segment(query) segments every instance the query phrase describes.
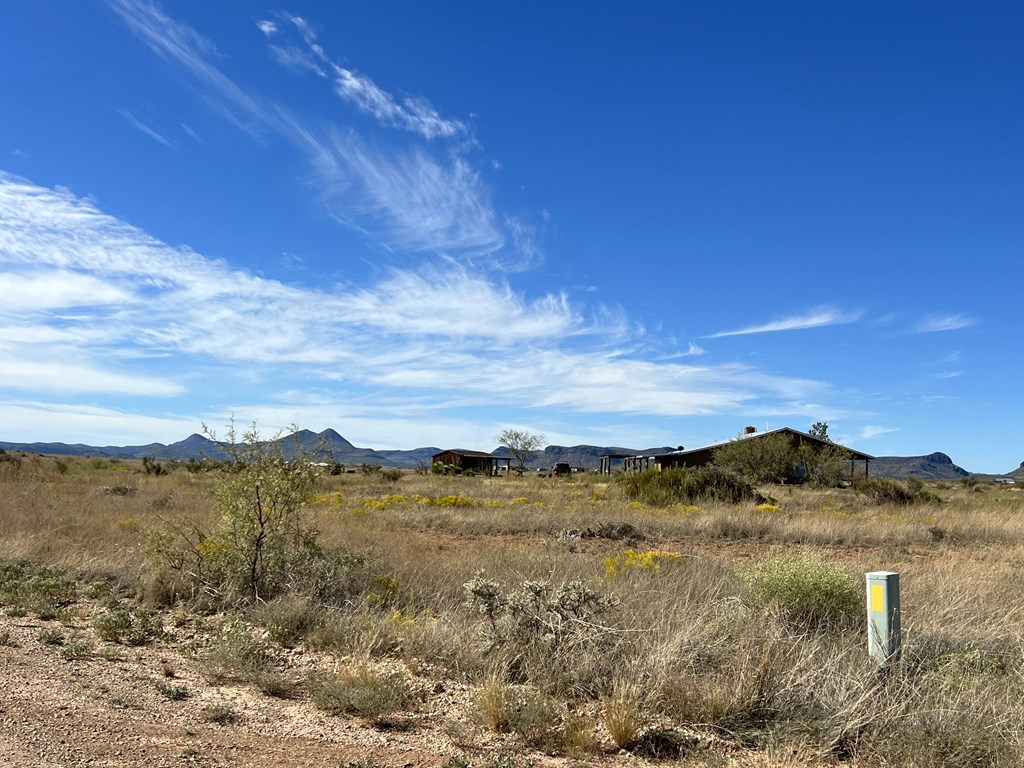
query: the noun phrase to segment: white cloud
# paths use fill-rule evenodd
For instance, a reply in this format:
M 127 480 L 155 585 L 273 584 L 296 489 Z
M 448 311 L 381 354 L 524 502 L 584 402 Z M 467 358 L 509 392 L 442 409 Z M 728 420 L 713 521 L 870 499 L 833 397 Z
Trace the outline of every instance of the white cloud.
M 67 359 L 32 360 L 25 357 L 31 351 L 21 348 L 13 355 L 0 346 L 0 367 L 4 372 L 3 389 L 26 390 L 35 393 L 45 392 L 68 393 L 94 393 L 164 397 L 182 394 L 185 390 L 181 385 L 163 378 L 128 373 L 109 364 L 103 367 Z M 71 350 L 62 350 L 68 357 L 75 353 Z
M 449 138 L 468 132 L 466 125 L 458 120 L 442 118 L 437 110 L 426 100 L 420 97 L 406 96 L 400 102 L 391 94 L 377 86 L 372 79 L 353 70 L 333 65 L 336 93 L 343 99 L 351 103 L 361 111 L 372 116 L 385 126 L 401 128 L 419 134 L 427 139 Z
M 257 102 L 208 61 L 208 57 L 216 54 L 216 48 L 212 42 L 186 25 L 175 22 L 150 0 L 107 0 L 108 4 L 132 32 L 158 56 L 176 63 L 185 69 L 198 81 L 212 91 L 207 101 L 213 108 L 250 135 L 258 138 L 257 126 L 272 125 L 274 121 L 273 113 Z
M 845 312 L 829 307 L 821 307 L 804 314 L 787 317 L 759 325 L 751 326 L 736 330 L 724 331 L 712 334 L 706 338 L 719 338 L 733 336 L 808 329 L 839 324 L 847 324 L 856 322 L 862 314 L 858 312 Z
M 201 430 L 201 424 L 192 418 L 149 416 L 117 409 L 70 403 L 51 403 L 29 400 L 0 400 L 0 411 L 3 415 L 4 432 L 3 440 L 7 442 L 50 442 L 81 443 L 93 445 L 125 445 L 127 434 L 137 444 L 176 441 Z
M 21 384 L 43 391 L 109 392 L 167 396 L 215 385 L 223 400 L 244 398 L 226 393 L 228 383 L 285 375 L 303 392 L 323 390 L 336 401 L 343 392 L 370 392 L 420 404 L 425 414 L 463 405 L 501 402 L 507 406 L 544 407 L 582 412 L 679 415 L 721 413 L 804 399 L 825 389 L 820 382 L 772 376 L 749 366 L 652 362 L 637 358 L 630 345 L 628 319 L 600 309 L 585 311 L 560 292 L 529 298 L 454 264 L 417 271 L 394 270 L 373 286 L 311 289 L 286 285 L 157 241 L 64 190 L 48 190 L 0 173 L 0 274 L 11 285 L 66 285 L 54 308 L 40 308 L 0 328 L 5 357 Z M 167 370 L 188 371 L 181 383 L 160 378 L 145 366 L 154 355 L 168 355 Z M 78 302 L 85 289 L 98 289 L 93 303 L 69 313 L 61 302 Z M 386 418 L 386 404 L 373 417 Z M 202 373 L 213 364 L 216 374 Z
M 268 44 L 268 49 L 277 63 L 294 72 L 310 71 L 323 78 L 328 77 L 327 73 L 320 64 L 305 51 L 289 46 L 280 46 L 273 44 Z
M 176 145 L 161 133 L 151 126 L 141 120 L 135 113 L 130 110 L 124 109 L 119 109 L 118 113 L 134 127 L 145 135 L 151 138 L 166 147 L 172 149 L 176 149 Z
M 261 32 L 268 38 L 276 34 L 279 30 L 277 24 L 271 20 L 257 20 L 256 25 Z
M 12 274 L 0 273 L 0 293 L 4 298 L 0 308 L 0 316 L 22 316 L 26 312 L 85 306 L 96 307 L 127 303 L 134 298 L 131 292 L 111 283 L 88 275 L 60 269 L 38 273 Z
M 159 56 L 177 63 L 206 90 L 212 107 L 256 139 L 269 129 L 288 141 L 307 157 L 316 173 L 321 197 L 336 220 L 396 250 L 433 251 L 471 255 L 490 254 L 504 247 L 506 240 L 490 201 L 490 193 L 477 172 L 457 152 L 442 159 L 433 156 L 424 148 L 411 147 L 386 154 L 371 147 L 354 131 L 309 126 L 281 105 L 265 102 L 247 93 L 210 61 L 216 46 L 192 29 L 169 18 L 158 6 L 147 0 L 107 0 L 131 31 Z M 424 99 L 409 97 L 399 102 L 361 75 L 331 65 L 307 22 L 298 17 L 290 17 L 313 58 L 300 59 L 279 45 L 277 56 L 285 58 L 291 67 L 308 68 L 316 62 L 348 73 L 343 77 L 346 96 L 380 120 L 398 125 L 427 138 L 452 136 L 465 130 L 461 122 L 443 119 Z M 526 257 L 536 258 L 532 250 Z
M 914 330 L 920 333 L 939 332 L 956 330 L 971 326 L 977 321 L 962 314 L 945 314 L 943 315 L 931 315 L 924 318 L 916 325 Z
M 898 428 L 878 426 L 865 426 L 851 438 L 851 441 L 856 440 L 870 440 L 883 435 L 898 431 Z
M 488 191 L 479 176 L 464 159 L 454 155 L 445 166 L 419 148 L 386 155 L 377 151 L 352 132 L 333 131 L 328 141 L 321 140 L 306 132 L 303 137 L 320 178 L 325 200 L 332 215 L 345 225 L 373 235 L 399 250 L 453 252 L 480 255 L 494 253 L 504 246 L 505 238 L 497 224 Z

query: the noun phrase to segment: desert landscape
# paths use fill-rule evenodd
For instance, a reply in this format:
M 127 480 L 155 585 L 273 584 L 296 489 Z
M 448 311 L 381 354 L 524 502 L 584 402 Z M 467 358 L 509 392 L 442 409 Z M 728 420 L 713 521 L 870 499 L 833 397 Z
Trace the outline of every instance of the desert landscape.
M 680 499 L 635 480 L 582 473 L 563 478 L 458 476 L 374 468 L 333 476 L 257 454 L 234 469 L 8 452 L 0 463 L 0 760 L 8 765 L 405 766 L 483 767 L 605 765 L 765 766 L 1016 766 L 1022 745 L 1022 499 L 1013 484 L 878 480 L 874 486 L 760 485 L 744 500 Z M 863 573 L 878 569 L 902 574 L 903 658 L 883 671 L 867 656 Z

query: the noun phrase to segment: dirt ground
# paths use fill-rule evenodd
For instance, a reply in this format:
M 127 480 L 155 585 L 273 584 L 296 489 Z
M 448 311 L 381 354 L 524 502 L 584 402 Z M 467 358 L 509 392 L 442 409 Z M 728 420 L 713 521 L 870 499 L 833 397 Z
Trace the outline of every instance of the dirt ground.
M 647 765 L 646 760 L 609 748 L 580 760 L 525 753 L 512 736 L 502 736 L 474 724 L 472 690 L 458 683 L 417 678 L 413 683 L 425 690 L 424 704 L 396 727 L 381 729 L 356 718 L 332 716 L 319 710 L 308 700 L 271 698 L 246 685 L 214 684 L 201 674 L 198 663 L 179 651 L 191 642 L 195 631 L 166 625 L 167 637 L 150 646 L 127 647 L 98 640 L 91 625 L 90 607 L 80 605 L 79 617 L 68 623 L 0 615 L 0 766 L 54 768 L 68 766 L 223 766 L 340 767 L 355 764 L 385 768 L 444 765 L 459 755 L 474 765 L 485 766 L 504 750 L 508 764 L 554 768 L 575 765 Z M 323 661 L 297 649 L 283 663 L 298 681 L 312 665 Z M 186 690 L 188 696 L 175 701 L 160 692 L 160 686 Z M 63 646 L 42 641 L 44 633 L 58 631 L 65 636 Z M 213 723 L 211 712 L 231 712 L 233 722 Z
M 307 701 L 274 699 L 244 686 L 211 684 L 196 670 L 196 663 L 179 653 L 175 646 L 189 639 L 174 634 L 152 646 L 129 648 L 97 640 L 87 619 L 65 625 L 58 622 L 0 616 L 0 632 L 7 640 L 0 648 L 0 766 L 281 766 L 337 766 L 371 760 L 384 768 L 444 765 L 452 756 L 471 753 L 446 735 L 443 724 L 472 703 L 470 691 L 448 683 L 433 685 L 427 707 L 412 716 L 402 729 L 379 730 L 356 719 L 326 715 Z M 189 691 L 186 699 L 170 700 L 158 690 L 158 683 Z M 67 638 L 63 647 L 42 642 L 39 634 L 58 629 Z M 238 719 L 225 725 L 210 722 L 211 712 L 230 711 Z M 89 637 L 96 645 L 76 659 L 73 643 Z M 298 651 L 289 662 L 298 676 L 307 664 Z

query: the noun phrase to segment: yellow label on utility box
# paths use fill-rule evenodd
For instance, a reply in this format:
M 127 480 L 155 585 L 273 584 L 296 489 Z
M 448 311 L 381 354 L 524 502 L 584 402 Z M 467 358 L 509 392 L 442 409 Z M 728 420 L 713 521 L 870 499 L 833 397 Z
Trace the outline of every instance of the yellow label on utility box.
M 885 586 L 882 584 L 872 584 L 870 589 L 871 595 L 870 606 L 872 612 L 884 612 L 886 608 L 885 603 Z

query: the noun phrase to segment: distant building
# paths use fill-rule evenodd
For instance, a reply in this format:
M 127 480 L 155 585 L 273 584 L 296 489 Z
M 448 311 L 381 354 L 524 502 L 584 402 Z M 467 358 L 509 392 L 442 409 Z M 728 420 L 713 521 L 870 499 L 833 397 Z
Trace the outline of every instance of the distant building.
M 485 452 L 459 449 L 449 449 L 433 455 L 432 463 L 453 466 L 463 471 L 470 470 L 477 473 L 489 475 L 497 474 L 498 469 L 502 468 L 507 472 L 512 458 L 502 457 L 497 457 Z
M 1011 477 L 996 477 L 992 482 L 1003 484 L 1015 484 L 1015 479 Z
M 715 451 L 731 442 L 729 440 L 690 450 L 677 450 L 669 453 L 623 457 L 623 469 L 628 472 L 645 470 L 653 467 L 659 470 L 675 467 L 695 467 L 713 464 Z M 822 447 L 838 445 L 815 437 L 803 432 L 786 427 L 758 433 L 754 427 L 747 427 L 737 439 L 746 440 L 756 440 L 772 435 L 782 434 L 787 436 L 795 447 L 810 445 L 814 447 Z M 851 459 L 851 477 L 861 474 L 857 471 L 859 463 L 863 465 L 863 476 L 869 476 L 868 465 L 875 457 L 843 446 L 837 446 L 849 452 Z

